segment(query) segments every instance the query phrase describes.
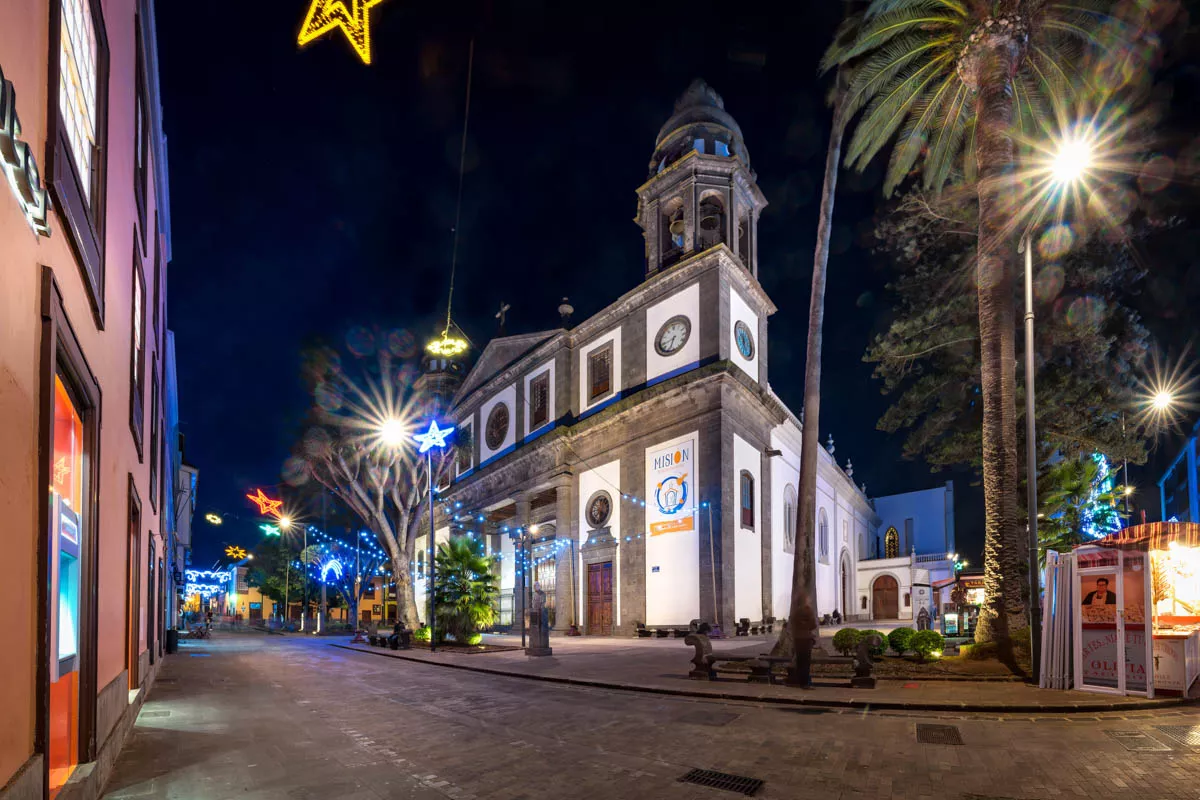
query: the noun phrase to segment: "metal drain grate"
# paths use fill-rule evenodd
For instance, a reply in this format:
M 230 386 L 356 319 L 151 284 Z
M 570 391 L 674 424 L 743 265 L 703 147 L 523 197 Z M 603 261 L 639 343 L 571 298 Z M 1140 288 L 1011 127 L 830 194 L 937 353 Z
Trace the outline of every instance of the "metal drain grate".
M 925 724 L 916 724 L 916 736 L 919 743 L 950 745 L 964 745 L 958 726 Z
M 1185 745 L 1195 747 L 1200 747 L 1200 725 L 1195 725 L 1191 726 L 1156 726 L 1158 730 L 1175 740 Z
M 710 770 L 693 769 L 677 781 L 738 793 L 747 796 L 752 796 L 762 787 L 764 782 L 758 779 L 734 775 Z
M 1171 751 L 1170 747 L 1145 733 L 1137 731 L 1126 731 L 1108 730 L 1104 732 L 1111 738 L 1119 742 L 1128 750 L 1134 752 L 1158 752 Z

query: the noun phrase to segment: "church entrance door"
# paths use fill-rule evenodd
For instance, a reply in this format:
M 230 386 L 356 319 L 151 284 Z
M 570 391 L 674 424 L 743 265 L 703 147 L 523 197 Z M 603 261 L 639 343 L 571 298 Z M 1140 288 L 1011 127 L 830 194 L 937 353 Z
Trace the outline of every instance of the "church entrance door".
M 587 595 L 588 605 L 586 633 L 590 635 L 612 635 L 612 561 L 588 565 L 588 591 Z
M 872 613 L 873 619 L 898 619 L 898 582 L 893 576 L 881 575 L 875 581 L 873 585 L 873 602 Z

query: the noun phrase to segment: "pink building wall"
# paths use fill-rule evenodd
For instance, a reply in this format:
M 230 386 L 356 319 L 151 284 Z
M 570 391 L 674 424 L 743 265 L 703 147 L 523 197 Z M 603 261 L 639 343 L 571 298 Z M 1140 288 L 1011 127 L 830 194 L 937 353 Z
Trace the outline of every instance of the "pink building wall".
M 129 475 L 133 476 L 142 507 L 140 570 L 142 634 L 139 650 L 146 662 L 147 542 L 152 538 L 162 553 L 160 510 L 151 503 L 150 468 L 151 425 L 152 368 L 159 371 L 160 411 L 166 310 L 166 274 L 162 274 L 157 313 L 153 307 L 156 262 L 165 273 L 167 258 L 155 256 L 164 243 L 155 230 L 156 202 L 152 163 L 146 194 L 146 253 L 135 253 L 135 231 L 140 225 L 134 189 L 137 0 L 102 0 L 109 55 L 104 308 L 103 330 L 98 326 L 64 218 L 57 208 L 49 216 L 50 237 L 33 233 L 11 189 L 0 171 L 0 408 L 0 510 L 8 570 L 0 585 L 0 604 L 7 622 L 0 658 L 0 785 L 42 786 L 36 740 L 38 696 L 47 689 L 38 682 L 39 638 L 39 538 L 46 535 L 39 521 L 47 490 L 46 477 L 39 474 L 40 423 L 49 401 L 42 394 L 42 267 L 49 267 L 62 294 L 65 313 L 100 390 L 96 571 L 97 630 L 83 632 L 96 640 L 96 694 L 80 700 L 95 705 L 95 754 L 112 747 L 122 721 L 135 715 L 142 698 L 131 699 L 125 684 Z M 50 37 L 51 6 L 60 0 L 5 0 L 0 3 L 0 69 L 14 85 L 22 139 L 31 146 L 45 183 L 51 155 L 47 146 L 48 117 L 57 102 L 57 88 L 49 93 L 50 59 L 58 59 L 57 40 Z M 139 458 L 130 423 L 133 272 L 135 261 L 143 271 L 146 293 L 146 339 L 143 456 Z M 159 456 L 160 480 L 170 480 L 165 462 Z M 151 143 L 150 159 L 160 151 Z

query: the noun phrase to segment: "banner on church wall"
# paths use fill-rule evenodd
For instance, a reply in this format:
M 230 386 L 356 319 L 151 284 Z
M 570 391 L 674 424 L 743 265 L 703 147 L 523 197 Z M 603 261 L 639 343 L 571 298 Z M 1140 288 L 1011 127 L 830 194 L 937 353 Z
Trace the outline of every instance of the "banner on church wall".
M 647 520 L 649 536 L 654 536 L 695 530 L 696 492 L 695 459 L 695 439 L 687 439 L 668 447 L 647 451 Z

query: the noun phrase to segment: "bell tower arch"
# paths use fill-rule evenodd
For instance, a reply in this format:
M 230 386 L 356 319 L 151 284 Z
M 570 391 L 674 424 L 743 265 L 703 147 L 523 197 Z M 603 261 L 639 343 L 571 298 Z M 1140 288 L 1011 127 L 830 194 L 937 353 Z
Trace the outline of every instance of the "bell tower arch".
M 724 100 L 703 79 L 694 81 L 675 104 L 673 116 L 661 127 L 650 163 L 648 181 L 638 189 L 639 200 L 637 222 L 644 232 L 648 278 L 688 257 L 722 244 L 757 278 L 757 225 L 760 212 L 768 204 L 758 187 L 739 125 L 724 109 Z

